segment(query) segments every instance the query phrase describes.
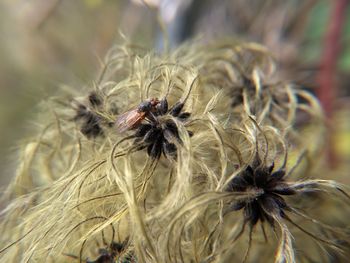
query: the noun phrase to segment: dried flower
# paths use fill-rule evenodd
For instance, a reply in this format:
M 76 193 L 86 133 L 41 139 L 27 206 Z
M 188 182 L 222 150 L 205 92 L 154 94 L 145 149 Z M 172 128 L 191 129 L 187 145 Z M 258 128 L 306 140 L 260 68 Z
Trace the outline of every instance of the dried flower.
M 2 230 L 0 257 L 5 262 L 66 262 L 67 258 L 90 262 L 204 262 L 261 261 L 261 257 L 271 258 L 277 248 L 275 262 L 289 262 L 312 258 L 309 254 L 300 252 L 305 244 L 323 261 L 328 255 L 319 252 L 329 248 L 337 257 L 349 238 L 348 231 L 322 222 L 324 211 L 313 213 L 314 200 L 332 192 L 350 198 L 344 186 L 333 181 L 318 179 L 305 179 L 310 172 L 299 168 L 287 169 L 287 159 L 291 161 L 306 148 L 308 155 L 308 169 L 313 166 L 311 161 L 317 159 L 322 138 L 321 112 L 316 99 L 311 95 L 286 82 L 274 79 L 275 64 L 267 50 L 256 44 L 233 41 L 229 43 L 209 45 L 186 44 L 167 56 L 137 50 L 128 46 L 113 48 L 107 55 L 104 67 L 92 91 L 85 94 L 80 90 L 62 91 L 62 96 L 46 102 L 53 112 L 44 111 L 40 119 L 40 133 L 23 148 L 17 174 L 7 191 L 8 206 L 1 212 L 0 226 Z M 298 121 L 302 111 L 310 122 Z M 340 195 L 333 195 L 338 202 L 343 201 Z M 305 134 L 311 131 L 313 135 L 311 141 Z M 292 176 L 304 178 L 293 182 Z M 340 218 L 347 218 L 346 208 Z M 248 249 L 245 245 L 241 240 L 248 240 Z M 73 106 L 66 103 L 68 97 Z

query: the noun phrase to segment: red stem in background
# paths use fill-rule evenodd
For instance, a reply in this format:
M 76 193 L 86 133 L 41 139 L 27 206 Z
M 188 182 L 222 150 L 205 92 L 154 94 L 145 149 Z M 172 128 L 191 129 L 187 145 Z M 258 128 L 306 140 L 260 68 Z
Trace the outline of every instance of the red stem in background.
M 335 103 L 337 96 L 337 85 L 336 81 L 337 63 L 340 52 L 340 43 L 342 30 L 345 24 L 346 8 L 349 3 L 349 0 L 331 0 L 331 11 L 327 31 L 325 35 L 323 51 L 321 59 L 321 65 L 317 78 L 319 86 L 317 90 L 317 94 L 325 113 L 328 125 L 327 154 L 328 162 L 332 168 L 337 165 L 337 158 L 334 147 L 334 138 L 332 130 L 332 121 Z

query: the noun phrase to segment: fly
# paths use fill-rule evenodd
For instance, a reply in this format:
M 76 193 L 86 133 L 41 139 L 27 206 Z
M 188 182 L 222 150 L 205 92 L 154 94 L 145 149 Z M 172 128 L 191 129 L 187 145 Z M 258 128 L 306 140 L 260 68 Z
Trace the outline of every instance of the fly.
M 126 131 L 132 129 L 136 128 L 150 113 L 155 111 L 159 101 L 156 97 L 151 99 L 140 103 L 136 109 L 132 109 L 122 114 L 117 118 L 116 122 L 117 130 L 121 133 Z

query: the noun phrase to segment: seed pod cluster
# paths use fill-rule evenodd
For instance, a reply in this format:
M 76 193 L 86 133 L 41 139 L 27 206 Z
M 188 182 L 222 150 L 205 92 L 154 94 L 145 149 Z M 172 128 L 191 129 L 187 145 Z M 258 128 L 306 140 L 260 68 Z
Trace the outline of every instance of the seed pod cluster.
M 254 43 L 228 42 L 203 45 L 193 42 L 185 45 L 170 54 L 162 55 L 140 51 L 128 46 L 113 48 L 106 56 L 105 67 L 90 90 L 66 89 L 61 94 L 42 105 L 38 114 L 39 132 L 23 146 L 16 175 L 1 199 L 8 204 L 1 214 L 0 258 L 5 262 L 241 262 L 329 262 L 330 254 L 340 262 L 346 262 L 342 255 L 348 253 L 349 235 L 347 217 L 349 213 L 349 192 L 346 186 L 331 180 L 325 180 L 317 171 L 319 178 L 311 178 L 322 148 L 323 136 L 322 112 L 316 99 L 307 92 L 278 78 L 277 66 L 271 54 L 263 47 Z M 316 208 L 323 206 L 333 208 L 341 205 L 342 209 L 335 222 L 330 215 Z

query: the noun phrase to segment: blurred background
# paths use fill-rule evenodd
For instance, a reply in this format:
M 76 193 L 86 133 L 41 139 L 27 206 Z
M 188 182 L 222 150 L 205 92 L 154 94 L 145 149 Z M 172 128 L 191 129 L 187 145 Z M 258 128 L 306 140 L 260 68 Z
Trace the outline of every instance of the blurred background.
M 169 41 L 171 49 L 190 38 L 197 37 L 204 42 L 231 37 L 262 43 L 272 51 L 280 66 L 280 77 L 294 82 L 310 90 L 320 98 L 325 107 L 328 126 L 331 132 L 328 154 L 329 165 L 343 171 L 343 175 L 349 177 L 350 145 L 350 6 L 346 0 L 151 0 L 1 0 L 0 5 L 0 180 L 0 188 L 4 187 L 10 180 L 16 165 L 17 149 L 29 132 L 35 117 L 35 106 L 42 100 L 52 95 L 64 84 L 76 87 L 91 86 L 100 69 L 100 62 L 110 47 L 122 39 L 121 34 L 134 43 L 162 52 L 164 48 L 163 37 L 164 28 Z

